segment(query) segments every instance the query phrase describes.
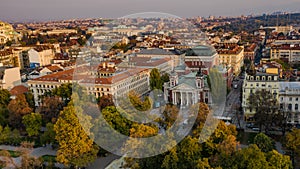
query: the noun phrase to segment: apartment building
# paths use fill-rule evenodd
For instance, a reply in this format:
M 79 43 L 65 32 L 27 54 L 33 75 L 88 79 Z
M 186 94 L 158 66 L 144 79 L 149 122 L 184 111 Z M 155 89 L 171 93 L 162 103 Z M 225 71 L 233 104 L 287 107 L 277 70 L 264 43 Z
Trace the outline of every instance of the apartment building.
M 283 44 L 279 45 L 273 45 L 270 50 L 270 58 L 273 59 L 282 59 L 287 61 L 290 62 L 300 61 L 300 44 Z
M 246 73 L 246 74 L 242 89 L 242 106 L 244 114 L 244 120 L 248 122 L 254 121 L 254 114 L 256 113 L 255 110 L 249 108 L 248 98 L 258 90 L 262 90 L 269 91 L 278 99 L 279 93 L 279 76 L 278 74 L 274 74 L 259 72 L 255 72 L 257 73 Z
M 279 98 L 280 110 L 288 112 L 288 123 L 293 124 L 300 124 L 300 107 L 299 109 L 300 101 L 300 83 L 298 82 L 279 82 Z
M 218 53 L 219 59 L 219 63 L 221 64 L 225 64 L 233 67 L 234 75 L 239 75 L 241 71 L 241 67 L 243 66 L 244 60 L 244 47 L 238 45 L 234 43 L 221 43 L 215 46 L 215 47 Z

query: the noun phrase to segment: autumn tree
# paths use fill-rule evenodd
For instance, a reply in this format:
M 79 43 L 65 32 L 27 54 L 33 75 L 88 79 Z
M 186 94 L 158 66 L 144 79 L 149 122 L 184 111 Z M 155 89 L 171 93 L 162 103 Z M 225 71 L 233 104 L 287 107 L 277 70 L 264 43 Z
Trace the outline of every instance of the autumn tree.
M 293 168 L 292 166 L 292 162 L 289 156 L 280 154 L 280 153 L 275 150 L 273 150 L 269 152 L 266 155 L 266 160 L 268 161 L 270 168 L 283 169 L 289 169 Z
M 299 157 L 300 155 L 300 129 L 293 128 L 291 132 L 288 132 L 285 138 L 286 141 L 285 142 L 287 148 L 292 152 L 291 154 L 293 161 L 295 161 L 295 157 Z
M 79 167 L 83 167 L 90 163 L 94 161 L 97 155 L 98 147 L 93 145 L 93 140 L 89 138 L 91 125 L 90 122 L 90 117 L 82 114 L 82 108 L 73 106 L 71 102 L 64 110 L 60 112 L 59 118 L 54 126 L 54 130 L 56 134 L 55 138 L 58 142 L 59 146 L 57 153 L 57 161 L 64 164 L 68 166 L 73 166 L 77 168 Z M 80 115 L 80 119 L 76 117 Z
M 179 110 L 175 105 L 171 105 L 169 104 L 167 105 L 166 106 L 164 110 L 163 109 L 162 117 L 163 118 L 159 119 L 159 123 L 161 127 L 162 126 L 165 129 L 169 129 L 174 123 L 177 120 L 178 116 Z
M 60 111 L 64 109 L 63 108 L 64 104 L 60 98 L 61 97 L 55 96 L 50 96 L 52 97 L 47 97 L 43 98 L 42 104 L 39 108 L 38 113 L 39 111 L 42 116 L 42 117 L 44 124 L 46 124 L 50 122 L 55 123 L 58 117 Z
M 17 128 L 21 128 L 22 126 L 22 118 L 23 116 L 32 112 L 32 110 L 29 106 L 24 95 L 18 95 L 15 99 L 11 100 L 8 105 L 9 115 L 9 122 L 11 126 Z
M 99 98 L 99 104 L 98 102 L 99 106 L 100 110 L 101 110 L 108 106 L 114 106 L 113 98 L 112 95 L 103 95 L 103 96 Z
M 22 123 L 24 124 L 26 128 L 26 132 L 27 132 L 29 136 L 35 136 L 39 135 L 40 130 L 42 126 L 42 116 L 38 113 L 30 113 L 32 114 L 28 114 L 24 116 L 23 117 Z

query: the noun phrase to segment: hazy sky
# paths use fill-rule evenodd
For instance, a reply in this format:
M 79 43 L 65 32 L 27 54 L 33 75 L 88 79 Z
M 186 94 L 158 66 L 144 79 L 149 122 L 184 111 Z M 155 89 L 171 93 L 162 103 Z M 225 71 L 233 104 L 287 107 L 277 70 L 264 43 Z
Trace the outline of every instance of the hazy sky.
M 173 14 L 180 17 L 203 16 L 215 15 L 216 16 L 234 16 L 241 15 L 269 13 L 276 11 L 300 11 L 300 0 L 0 0 L 0 20 L 18 21 L 31 20 L 53 20 L 75 18 L 86 18 L 93 17 L 116 18 L 135 13 L 146 12 L 161 12 Z

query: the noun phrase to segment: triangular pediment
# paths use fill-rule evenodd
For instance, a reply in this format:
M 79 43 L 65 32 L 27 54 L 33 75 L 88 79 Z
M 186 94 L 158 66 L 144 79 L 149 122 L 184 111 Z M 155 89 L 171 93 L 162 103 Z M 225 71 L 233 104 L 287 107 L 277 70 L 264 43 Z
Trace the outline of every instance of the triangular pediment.
M 195 88 L 187 84 L 183 83 L 178 85 L 174 87 L 173 86 L 173 90 L 190 90 L 188 89 L 194 90 Z

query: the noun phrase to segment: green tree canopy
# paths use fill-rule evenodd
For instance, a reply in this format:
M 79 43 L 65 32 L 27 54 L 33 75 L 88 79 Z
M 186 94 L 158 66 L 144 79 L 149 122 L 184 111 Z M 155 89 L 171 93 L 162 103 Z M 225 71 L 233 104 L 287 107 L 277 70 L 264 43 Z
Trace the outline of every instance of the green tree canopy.
M 157 89 L 161 90 L 163 85 L 163 81 L 161 79 L 160 74 L 158 70 L 158 69 L 155 68 L 151 70 L 150 75 L 150 86 L 151 90 Z
M 256 144 L 262 151 L 266 153 L 267 152 L 272 151 L 275 147 L 274 142 L 271 138 L 266 135 L 262 133 L 260 133 L 256 135 L 254 139 L 254 144 Z
M 23 117 L 22 123 L 24 124 L 26 128 L 26 132 L 27 132 L 29 136 L 35 136 L 39 135 L 39 132 L 42 126 L 42 116 L 38 113 L 30 113 L 32 114 L 28 114 L 24 116 Z

